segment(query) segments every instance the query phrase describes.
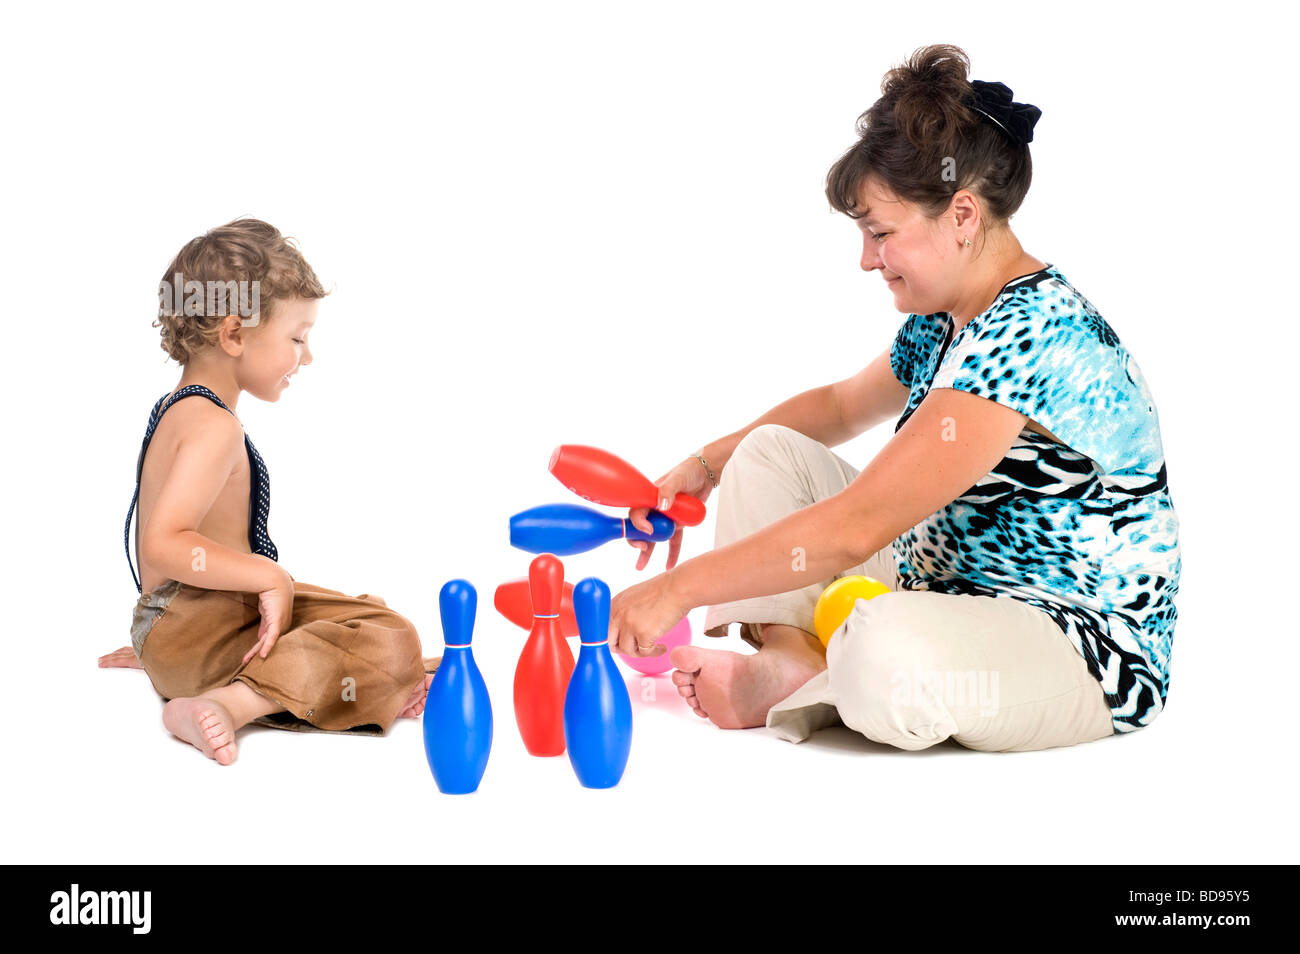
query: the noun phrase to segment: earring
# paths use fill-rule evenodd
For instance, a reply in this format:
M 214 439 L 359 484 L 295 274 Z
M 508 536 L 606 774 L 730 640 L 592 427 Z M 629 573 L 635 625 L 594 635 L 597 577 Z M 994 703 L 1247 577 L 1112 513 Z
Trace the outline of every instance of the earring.
M 972 244 L 969 238 L 966 238 L 964 243 L 964 247 L 969 248 Z

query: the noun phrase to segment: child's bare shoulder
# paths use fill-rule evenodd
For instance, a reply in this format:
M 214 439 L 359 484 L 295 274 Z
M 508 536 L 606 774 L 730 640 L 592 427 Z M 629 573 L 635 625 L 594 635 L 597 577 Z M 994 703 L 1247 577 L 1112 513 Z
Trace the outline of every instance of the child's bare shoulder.
M 186 451 L 195 451 L 205 456 L 238 460 L 244 449 L 244 432 L 238 420 L 229 411 L 202 397 L 194 396 L 177 402 L 166 411 L 156 429 L 154 439 L 177 449 L 184 447 Z

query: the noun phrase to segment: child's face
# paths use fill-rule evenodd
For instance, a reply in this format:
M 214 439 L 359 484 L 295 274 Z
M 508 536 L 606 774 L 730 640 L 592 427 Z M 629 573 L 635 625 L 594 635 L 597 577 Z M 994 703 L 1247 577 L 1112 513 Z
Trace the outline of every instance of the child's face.
M 261 400 L 276 402 L 289 384 L 289 379 L 303 365 L 311 363 L 312 357 L 308 342 L 309 333 L 316 320 L 319 300 L 295 298 L 277 303 L 277 309 L 270 319 L 244 330 L 245 346 L 240 357 L 238 375 L 240 387 Z

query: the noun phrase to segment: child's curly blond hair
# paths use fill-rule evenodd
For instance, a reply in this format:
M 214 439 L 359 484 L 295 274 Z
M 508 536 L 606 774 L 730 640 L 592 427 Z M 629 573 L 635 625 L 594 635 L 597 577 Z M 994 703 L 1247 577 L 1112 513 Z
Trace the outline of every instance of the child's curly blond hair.
M 197 298 L 182 307 L 186 289 L 205 288 L 207 303 L 213 302 L 213 288 L 224 294 L 227 288 L 233 300 L 237 289 L 253 289 L 252 300 L 257 303 L 257 323 L 271 318 L 278 302 L 295 298 L 318 299 L 328 294 L 292 240 L 271 225 L 255 218 L 242 218 L 213 229 L 187 242 L 168 267 L 159 286 L 160 312 L 153 326 L 161 328 L 161 348 L 183 366 L 197 354 L 217 344 L 221 325 L 229 314 L 245 314 L 222 308 L 191 307 Z

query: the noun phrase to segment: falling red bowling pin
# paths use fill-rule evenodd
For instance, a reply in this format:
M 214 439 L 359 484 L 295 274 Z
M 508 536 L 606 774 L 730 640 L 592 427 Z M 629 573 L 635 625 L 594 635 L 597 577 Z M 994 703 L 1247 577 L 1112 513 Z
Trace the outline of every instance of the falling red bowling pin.
M 528 753 L 537 756 L 558 756 L 565 752 L 563 712 L 566 691 L 575 663 L 573 654 L 561 630 L 559 615 L 564 581 L 564 564 L 553 554 L 541 554 L 532 561 L 528 570 L 533 614 L 532 627 L 517 664 L 514 682 L 514 704 L 517 724 Z
M 656 485 L 626 461 L 607 451 L 587 445 L 559 445 L 553 452 L 547 468 L 569 489 L 585 499 L 609 506 L 658 508 L 659 491 Z M 705 505 L 691 494 L 679 493 L 674 497 L 673 506 L 662 512 L 668 519 L 683 526 L 698 526 L 705 518 Z
M 494 595 L 494 607 L 509 621 L 525 630 L 530 630 L 534 619 L 528 578 L 524 577 L 502 583 L 497 588 Z M 565 582 L 560 611 L 560 627 L 566 637 L 576 636 L 579 632 L 577 625 L 572 602 L 573 584 Z

